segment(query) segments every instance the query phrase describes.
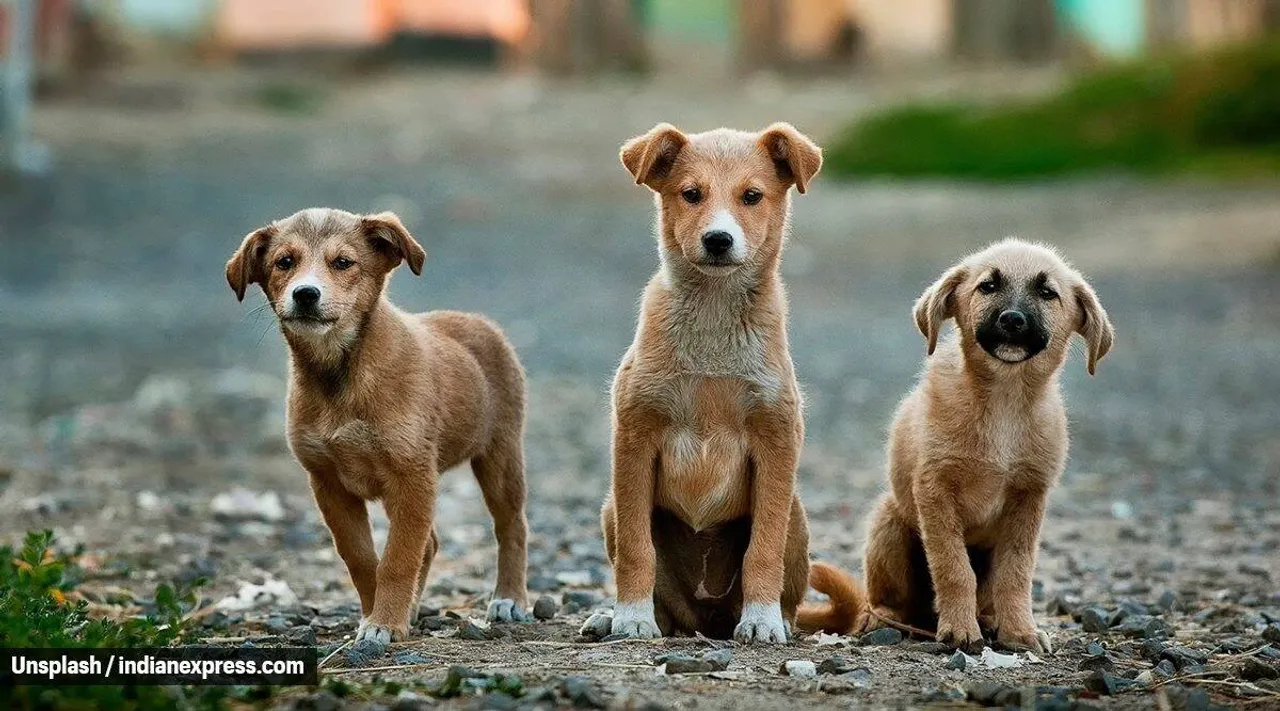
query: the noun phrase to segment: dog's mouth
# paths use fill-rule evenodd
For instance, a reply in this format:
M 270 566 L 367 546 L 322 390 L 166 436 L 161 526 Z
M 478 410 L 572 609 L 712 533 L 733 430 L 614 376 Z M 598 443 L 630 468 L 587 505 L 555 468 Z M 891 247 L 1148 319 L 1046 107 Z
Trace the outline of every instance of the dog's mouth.
M 696 269 L 704 274 L 712 276 L 724 276 L 732 273 L 741 267 L 744 264 L 729 257 L 704 257 L 691 263 Z
M 335 317 L 329 317 L 318 314 L 298 314 L 294 315 L 281 316 L 280 320 L 286 327 L 314 331 L 325 330 L 334 324 L 339 320 Z
M 1024 362 L 1036 356 L 1046 348 L 1048 343 L 1047 337 L 1039 334 L 1028 334 L 1024 336 L 1015 338 L 998 334 L 984 333 L 981 329 L 977 335 L 977 341 L 984 351 L 994 358 L 1005 363 L 1014 364 Z

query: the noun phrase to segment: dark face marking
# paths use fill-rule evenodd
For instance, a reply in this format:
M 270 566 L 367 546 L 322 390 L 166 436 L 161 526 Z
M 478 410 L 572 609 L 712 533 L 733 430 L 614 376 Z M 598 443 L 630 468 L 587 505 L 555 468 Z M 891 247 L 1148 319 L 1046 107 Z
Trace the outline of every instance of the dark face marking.
M 1043 272 L 1021 281 L 992 269 L 992 274 L 981 280 L 978 286 L 978 295 L 981 300 L 975 336 L 978 343 L 990 356 L 1005 362 L 1014 363 L 1026 361 L 1043 351 L 1049 344 L 1051 336 L 1046 310 L 1058 295 L 1049 285 L 1047 275 Z

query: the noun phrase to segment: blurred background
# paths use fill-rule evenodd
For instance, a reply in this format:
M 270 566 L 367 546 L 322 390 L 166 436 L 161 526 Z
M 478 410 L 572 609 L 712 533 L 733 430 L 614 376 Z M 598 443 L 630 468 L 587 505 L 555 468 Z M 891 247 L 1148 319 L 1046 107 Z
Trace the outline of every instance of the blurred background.
M 965 253 L 1011 233 L 1055 244 L 1089 275 L 1118 328 L 1117 347 L 1089 379 L 1078 351 L 1064 373 L 1073 433 L 1070 467 L 1053 501 L 1042 579 L 1049 589 L 1109 578 L 1112 568 L 1174 555 L 1187 565 L 1140 567 L 1139 575 L 1233 588 L 1233 595 L 1276 595 L 1280 523 L 1280 227 L 1280 2 L 1263 0 L 0 0 L 0 166 L 0 535 L 46 526 L 117 563 L 101 575 L 131 580 L 202 571 L 231 591 L 237 581 L 281 575 L 307 600 L 351 598 L 283 436 L 286 351 L 258 292 L 239 305 L 224 280 L 223 265 L 246 232 L 312 204 L 398 212 L 430 255 L 422 278 L 397 273 L 390 292 L 404 308 L 482 310 L 505 326 L 530 373 L 529 470 L 537 590 L 606 584 L 595 513 L 608 482 L 607 383 L 633 332 L 637 298 L 655 263 L 651 199 L 617 164 L 618 144 L 663 120 L 692 131 L 790 121 L 827 148 L 827 164 L 808 195 L 794 197 L 794 232 L 783 266 L 791 297 L 792 348 L 809 401 L 801 489 L 813 515 L 814 553 L 856 567 L 862 517 L 882 482 L 884 428 L 925 355 L 908 310 L 924 286 Z M 488 527 L 471 477 L 455 472 L 442 495 L 443 580 L 478 581 L 493 575 Z M 483 590 L 461 583 L 438 594 Z

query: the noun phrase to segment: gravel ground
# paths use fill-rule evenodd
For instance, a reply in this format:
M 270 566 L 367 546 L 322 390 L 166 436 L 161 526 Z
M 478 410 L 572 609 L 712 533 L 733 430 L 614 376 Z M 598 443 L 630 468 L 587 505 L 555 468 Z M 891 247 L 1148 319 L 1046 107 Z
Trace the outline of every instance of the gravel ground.
M 230 644 L 312 643 L 336 651 L 353 630 L 356 599 L 283 442 L 284 345 L 253 299 L 238 305 L 222 278 L 223 263 L 245 233 L 272 218 L 315 204 L 399 211 L 430 254 L 424 276 L 397 275 L 391 293 L 402 307 L 483 310 L 506 326 L 530 374 L 528 453 L 531 593 L 554 618 L 487 630 L 469 619 L 481 616 L 496 554 L 476 485 L 465 471 L 448 475 L 437 509 L 443 544 L 423 601 L 422 634 L 373 658 L 344 649 L 325 665 L 333 678 L 432 683 L 458 663 L 480 676 L 513 672 L 546 704 L 720 708 L 956 704 L 1124 708 L 1280 707 L 1280 339 L 1280 205 L 1274 184 L 1145 183 L 1115 178 L 1002 187 L 819 181 L 795 203 L 794 237 L 784 267 L 792 301 L 792 346 L 809 404 L 800 486 L 812 519 L 814 555 L 857 570 L 862 519 L 882 482 L 884 428 L 925 354 L 907 311 L 920 289 L 961 254 L 1010 233 L 1055 243 L 1090 275 L 1119 332 L 1115 350 L 1089 379 L 1078 353 L 1065 376 L 1073 436 L 1071 464 L 1051 502 L 1036 581 L 1038 617 L 1059 651 L 994 669 L 917 641 L 885 645 L 827 637 L 760 649 L 693 639 L 620 644 L 583 641 L 575 631 L 591 610 L 608 603 L 613 582 L 600 543 L 596 512 L 608 482 L 606 385 L 633 329 L 636 299 L 654 264 L 649 200 L 616 163 L 617 143 L 663 119 L 694 129 L 788 120 L 822 140 L 848 116 L 903 95 L 1032 91 L 1053 77 L 955 76 L 908 82 L 810 80 L 792 87 L 765 78 L 734 87 L 613 82 L 567 85 L 483 74 L 405 72 L 323 84 L 291 73 L 285 80 L 316 90 L 324 108 L 309 115 L 270 114 L 251 98 L 278 73 L 152 72 L 106 78 L 83 96 L 42 105 L 36 124 L 61 161 L 56 175 L 0 197 L 0 223 L 9 255 L 0 266 L 0 538 L 45 525 L 89 550 L 87 592 L 145 594 L 159 580 L 208 576 L 211 602 L 271 579 L 287 583 L 288 596 L 208 616 L 208 636 Z M 654 658 L 669 651 L 695 656 L 724 646 L 732 657 L 723 671 L 663 675 Z M 445 703 L 502 709 L 509 700 L 491 693 Z M 284 697 L 318 709 L 334 699 L 299 689 Z M 349 703 L 391 705 L 395 696 L 359 694 Z

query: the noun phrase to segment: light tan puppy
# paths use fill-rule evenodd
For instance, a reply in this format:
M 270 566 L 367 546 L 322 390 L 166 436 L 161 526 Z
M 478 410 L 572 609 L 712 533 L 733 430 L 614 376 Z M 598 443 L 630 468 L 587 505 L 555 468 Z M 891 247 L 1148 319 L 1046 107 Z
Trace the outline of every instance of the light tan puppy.
M 1008 647 L 1047 651 L 1049 640 L 1033 621 L 1031 591 L 1041 524 L 1048 492 L 1063 472 L 1068 448 L 1067 422 L 1058 380 L 1074 332 L 1087 343 L 1089 374 L 1112 347 L 1114 332 L 1105 310 L 1087 281 L 1050 249 L 1009 238 L 962 260 L 922 294 L 914 309 L 915 322 L 927 339 L 929 355 L 919 386 L 902 402 L 891 429 L 888 455 L 891 490 L 882 496 L 870 520 L 864 565 L 869 605 L 847 603 L 849 595 L 860 595 L 855 582 L 833 569 L 815 570 L 815 586 L 830 594 L 842 612 L 822 621 L 836 628 L 853 626 L 863 631 L 896 623 L 936 629 L 940 641 L 966 647 L 982 642 L 980 621 Z M 939 330 L 954 317 L 957 333 L 938 345 Z
M 226 266 L 228 282 L 241 300 L 249 284 L 259 283 L 277 317 L 291 354 L 287 433 L 293 453 L 309 474 L 316 502 L 360 597 L 363 616 L 357 638 L 388 642 L 405 636 L 437 547 L 433 521 L 439 473 L 469 460 L 493 519 L 499 550 L 497 585 L 487 613 L 491 620 L 525 620 L 526 536 L 523 442 L 525 384 L 523 371 L 512 348 L 496 325 L 476 315 L 444 311 L 410 315 L 399 310 L 384 296 L 388 276 L 403 260 L 420 275 L 426 254 L 393 213 L 360 216 L 337 209 L 307 209 L 249 234 Z M 381 561 L 376 556 L 365 501 L 382 499 L 391 527 Z
M 806 584 L 808 528 L 804 511 L 795 492 L 796 467 L 803 439 L 801 400 L 787 344 L 787 306 L 778 268 L 788 228 L 791 186 L 803 194 L 821 166 L 821 150 L 788 124 L 775 124 L 759 134 L 725 129 L 688 135 L 665 123 L 623 145 L 620 159 L 636 181 L 655 192 L 660 266 L 644 292 L 636 338 L 621 362 L 613 387 L 613 487 L 601 513 L 606 547 L 615 570 L 618 591 L 611 632 L 632 637 L 700 633 L 749 641 L 783 642 Z

